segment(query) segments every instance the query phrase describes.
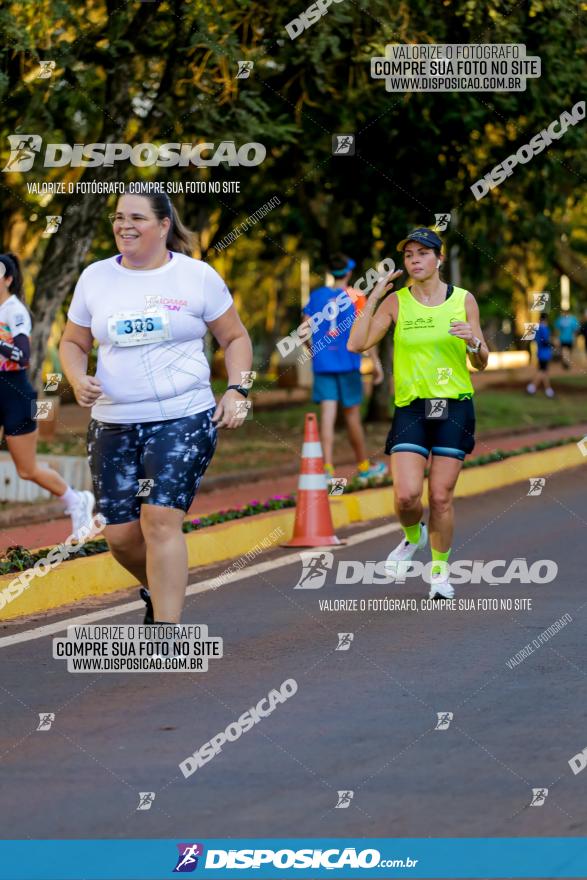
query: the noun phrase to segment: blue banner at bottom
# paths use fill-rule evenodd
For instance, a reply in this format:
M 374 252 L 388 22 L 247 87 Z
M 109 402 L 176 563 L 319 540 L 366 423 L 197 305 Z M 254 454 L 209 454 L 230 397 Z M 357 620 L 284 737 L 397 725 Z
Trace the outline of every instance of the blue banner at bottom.
M 236 878 L 279 880 L 323 878 L 413 878 L 469 878 L 483 880 L 500 878 L 587 878 L 587 840 L 580 838 L 455 838 L 447 839 L 397 838 L 342 839 L 298 838 L 143 840 L 20 840 L 0 841 L 0 880 L 167 880 L 183 875 L 229 880 Z

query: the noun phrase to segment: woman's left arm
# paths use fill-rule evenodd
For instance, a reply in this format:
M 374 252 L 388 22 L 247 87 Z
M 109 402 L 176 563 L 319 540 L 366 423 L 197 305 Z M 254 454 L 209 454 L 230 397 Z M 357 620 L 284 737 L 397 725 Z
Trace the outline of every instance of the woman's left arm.
M 240 385 L 242 380 L 241 373 L 250 371 L 252 363 L 252 345 L 248 334 L 233 304 L 220 317 L 206 324 L 224 352 L 225 364 L 228 376 L 228 385 Z M 246 410 L 235 405 L 240 401 L 244 401 L 245 397 L 235 390 L 227 390 L 219 402 L 212 418 L 218 427 L 236 428 L 243 424 L 246 414 Z
M 475 347 L 478 339 L 481 344 L 478 353 L 468 352 L 470 360 L 474 368 L 480 371 L 484 370 L 488 364 L 489 351 L 480 326 L 479 313 L 478 305 L 474 296 L 468 291 L 465 298 L 465 303 L 467 322 L 453 322 L 449 331 L 450 334 L 462 339 L 466 342 L 467 346 Z

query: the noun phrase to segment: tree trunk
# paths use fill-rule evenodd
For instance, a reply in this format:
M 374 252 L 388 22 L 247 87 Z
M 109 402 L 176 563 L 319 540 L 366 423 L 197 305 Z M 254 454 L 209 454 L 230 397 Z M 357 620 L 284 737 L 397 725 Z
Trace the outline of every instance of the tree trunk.
M 62 222 L 57 232 L 50 237 L 37 276 L 31 307 L 34 319 L 31 342 L 30 376 L 32 382 L 38 390 L 42 380 L 42 365 L 46 355 L 47 343 L 56 314 L 66 298 L 73 290 L 85 258 L 92 243 L 109 195 L 86 194 L 78 196 L 79 201 L 68 203 L 62 210 Z M 109 109 L 103 120 L 102 131 L 96 142 L 123 142 L 131 107 L 127 85 L 132 81 L 131 73 L 124 64 L 120 64 L 107 78 L 105 104 Z M 83 175 L 81 180 L 107 182 L 120 180 L 125 166 L 116 162 L 112 167 L 101 167 Z

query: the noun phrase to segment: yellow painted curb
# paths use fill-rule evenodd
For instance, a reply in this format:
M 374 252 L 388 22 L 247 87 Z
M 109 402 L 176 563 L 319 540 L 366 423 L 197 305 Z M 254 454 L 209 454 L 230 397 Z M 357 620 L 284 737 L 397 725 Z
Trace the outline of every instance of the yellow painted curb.
M 91 557 L 75 559 L 57 567 L 44 576 L 35 576 L 23 592 L 13 598 L 4 592 L 10 584 L 18 580 L 18 573 L 0 576 L 0 622 L 53 609 L 93 596 L 100 596 L 138 584 L 107 552 Z M 286 543 L 292 532 L 296 509 L 291 508 L 224 523 L 186 534 L 189 567 L 193 568 L 227 560 L 246 558 L 247 563 L 255 561 L 264 549 Z M 581 465 L 585 460 L 574 442 L 560 447 L 511 457 L 503 461 L 463 470 L 459 478 L 456 496 L 463 497 L 478 494 L 535 477 L 546 477 L 559 471 Z M 393 490 L 389 486 L 330 498 L 330 504 L 335 530 L 352 524 L 394 515 Z M 427 483 L 423 501 L 427 504 Z
M 456 487 L 456 497 L 464 497 L 482 493 L 536 477 L 546 477 L 559 471 L 583 465 L 587 468 L 587 463 L 575 442 L 558 447 L 511 457 L 503 461 L 463 470 Z

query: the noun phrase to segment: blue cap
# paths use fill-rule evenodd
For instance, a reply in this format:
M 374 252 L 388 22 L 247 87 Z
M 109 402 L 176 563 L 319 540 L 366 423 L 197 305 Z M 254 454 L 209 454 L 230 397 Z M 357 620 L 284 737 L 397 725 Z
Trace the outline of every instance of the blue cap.
M 331 274 L 335 277 L 344 277 L 346 274 L 354 269 L 356 265 L 356 261 L 349 259 L 345 267 L 340 269 L 330 270 Z
M 442 240 L 434 231 L 426 227 L 419 227 L 411 232 L 410 234 L 397 245 L 397 250 L 402 253 L 406 244 L 411 241 L 419 243 L 428 248 L 442 248 Z

